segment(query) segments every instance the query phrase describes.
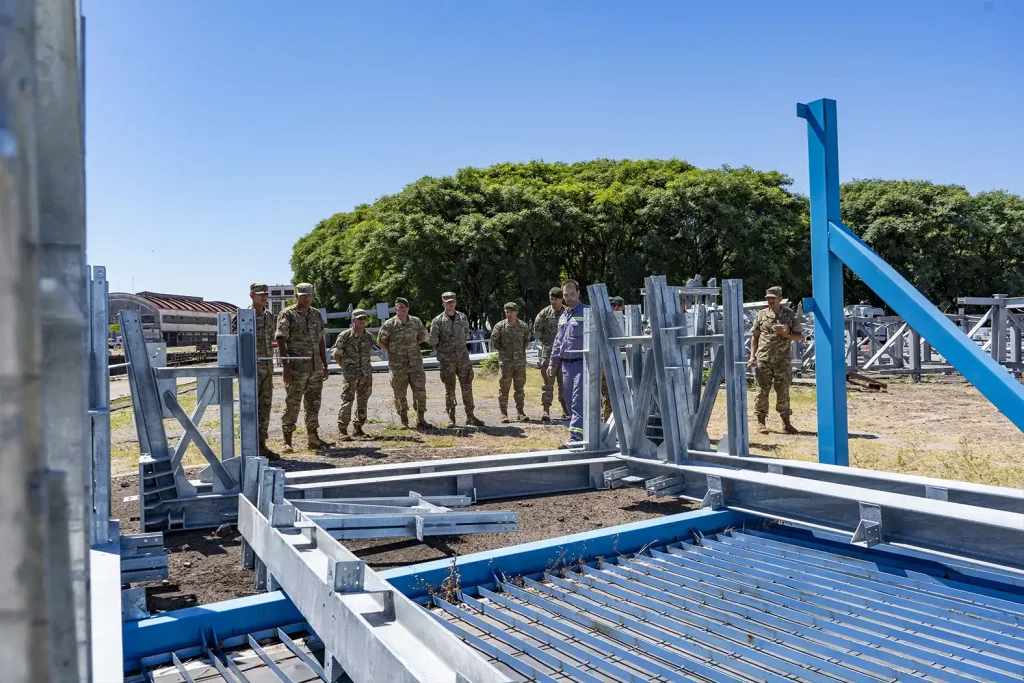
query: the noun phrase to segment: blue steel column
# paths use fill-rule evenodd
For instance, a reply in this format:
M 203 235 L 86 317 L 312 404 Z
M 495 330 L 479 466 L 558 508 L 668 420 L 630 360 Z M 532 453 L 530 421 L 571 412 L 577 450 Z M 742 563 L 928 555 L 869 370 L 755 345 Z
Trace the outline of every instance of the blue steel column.
M 810 181 L 810 213 L 813 301 L 815 325 L 815 364 L 817 399 L 819 462 L 844 466 L 849 464 L 842 270 L 842 262 L 832 253 L 829 243 L 829 221 L 840 221 L 840 204 L 836 104 L 834 100 L 822 99 L 808 104 L 797 104 L 797 115 L 807 120 Z

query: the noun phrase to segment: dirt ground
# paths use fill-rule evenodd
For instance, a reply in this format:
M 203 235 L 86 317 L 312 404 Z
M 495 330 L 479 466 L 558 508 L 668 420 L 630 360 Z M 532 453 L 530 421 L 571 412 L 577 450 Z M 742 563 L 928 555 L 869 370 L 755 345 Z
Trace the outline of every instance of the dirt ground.
M 1024 435 L 967 383 L 947 378 L 914 383 L 907 380 L 890 381 L 884 392 L 849 391 L 851 465 L 1008 486 L 1024 487 Z M 321 454 L 298 449 L 306 445 L 302 428 L 296 434 L 296 450 L 277 464 L 287 469 L 348 466 L 550 449 L 567 438 L 566 422 L 559 420 L 548 426 L 535 422 L 498 425 L 497 378 L 479 373 L 474 384 L 478 415 L 489 424 L 483 428 L 436 429 L 424 433 L 406 430 L 397 424 L 387 374 L 375 374 L 365 440 L 348 442 Z M 519 532 L 508 534 L 484 534 L 432 539 L 424 545 L 412 540 L 372 540 L 345 543 L 375 568 L 387 568 L 491 549 L 675 513 L 687 509 L 685 502 L 649 500 L 640 490 L 620 489 L 486 503 L 476 508 L 519 512 Z M 169 580 L 149 583 L 149 610 L 158 612 L 255 594 L 253 574 L 241 566 L 238 532 L 221 539 L 208 532 L 175 532 L 164 537 L 170 563 Z M 124 401 L 115 403 L 112 419 L 113 467 L 116 477 L 112 492 L 112 515 L 121 520 L 123 533 L 138 532 L 138 502 L 123 499 L 137 495 L 136 470 L 138 447 L 130 407 L 117 409 Z M 816 459 L 816 419 L 813 381 L 798 381 L 790 397 L 800 435 L 783 435 L 777 416 L 769 417 L 770 435 L 751 434 L 751 452 L 805 460 Z M 340 377 L 332 376 L 326 384 L 320 417 L 322 437 L 336 440 L 336 416 L 340 401 Z M 428 373 L 428 420 L 437 423 L 444 419 L 444 389 L 436 371 Z M 285 391 L 277 377 L 269 445 L 282 451 L 280 419 Z M 538 370 L 528 371 L 526 414 L 539 418 L 541 379 Z M 200 427 L 215 450 L 219 450 L 219 414 L 213 407 Z M 725 400 L 721 396 L 709 428 L 713 443 L 725 430 Z M 195 406 L 195 391 L 181 385 L 179 399 L 188 412 Z M 195 466 L 205 462 L 193 445 L 185 462 Z M 165 422 L 170 436 L 181 432 L 173 420 Z M 752 408 L 755 395 L 752 390 L 747 397 Z

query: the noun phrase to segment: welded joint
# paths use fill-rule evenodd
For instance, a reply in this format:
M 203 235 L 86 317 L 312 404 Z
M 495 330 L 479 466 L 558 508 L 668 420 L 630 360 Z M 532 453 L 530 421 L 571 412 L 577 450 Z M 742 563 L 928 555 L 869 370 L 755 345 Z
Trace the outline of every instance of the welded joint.
M 707 491 L 700 504 L 700 508 L 709 508 L 713 510 L 720 510 L 725 508 L 724 490 L 721 477 L 716 475 L 707 475 Z
M 327 572 L 327 582 L 336 593 L 359 593 L 364 591 L 365 562 L 358 560 L 332 561 L 328 563 Z
M 930 485 L 926 485 L 925 490 L 925 498 L 930 499 L 944 501 L 948 501 L 948 489 L 945 487 Z
M 270 503 L 270 512 L 269 519 L 270 523 L 273 528 L 291 528 L 296 520 L 296 510 L 290 502 L 276 503 Z
M 880 506 L 861 502 L 859 506 L 860 512 L 860 521 L 851 540 L 852 543 L 869 547 L 883 543 L 882 510 Z

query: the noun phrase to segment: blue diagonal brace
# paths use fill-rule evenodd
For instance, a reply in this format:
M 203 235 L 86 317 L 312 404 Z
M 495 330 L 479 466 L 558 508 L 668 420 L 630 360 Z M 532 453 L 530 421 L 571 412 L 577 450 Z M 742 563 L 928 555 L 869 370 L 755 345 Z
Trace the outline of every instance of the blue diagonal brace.
M 978 345 L 958 328 L 925 297 L 840 221 L 832 221 L 829 225 L 829 243 L 831 251 L 855 273 L 915 330 L 936 349 L 969 381 L 1020 429 L 1024 432 L 1024 387 L 1002 366 L 985 353 Z

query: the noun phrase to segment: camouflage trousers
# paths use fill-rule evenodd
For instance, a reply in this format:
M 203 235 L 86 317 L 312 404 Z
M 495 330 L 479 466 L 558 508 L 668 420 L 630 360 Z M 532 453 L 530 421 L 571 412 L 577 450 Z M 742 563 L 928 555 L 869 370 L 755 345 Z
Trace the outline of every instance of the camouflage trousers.
M 319 430 L 319 413 L 321 405 L 323 384 L 324 380 L 322 372 L 314 363 L 307 361 L 292 361 L 292 382 L 286 389 L 285 410 L 282 419 L 282 431 L 286 434 L 290 434 L 295 431 L 299 409 L 301 403 L 304 410 L 305 424 L 307 432 Z
M 767 417 L 769 409 L 769 391 L 774 388 L 776 396 L 776 411 L 783 417 L 789 417 L 792 413 L 790 406 L 790 387 L 792 380 L 792 371 L 789 353 L 777 359 L 759 360 L 755 374 L 758 386 L 758 391 L 755 403 L 755 414 L 759 419 Z
M 259 438 L 259 444 L 265 444 L 268 437 L 269 424 L 272 408 L 273 386 L 273 364 L 268 362 L 259 362 L 257 368 L 257 383 Z
M 508 398 L 510 387 L 514 385 L 514 401 L 518 412 L 523 414 L 525 397 L 526 369 L 525 363 L 520 365 L 499 365 L 499 392 L 498 401 L 501 414 L 506 416 L 508 405 Z
M 366 421 L 368 399 L 372 393 L 373 383 L 372 375 L 360 375 L 355 372 L 350 375 L 343 375 L 341 398 L 342 402 L 338 414 L 338 423 L 339 429 L 346 429 L 352 417 L 353 401 L 356 405 L 356 415 L 353 424 L 356 428 L 361 428 Z
M 456 380 L 460 385 L 464 409 L 468 416 L 474 412 L 475 406 L 472 388 L 474 373 L 468 354 L 463 358 L 446 359 L 440 363 L 440 378 L 445 387 L 445 397 L 446 411 L 453 416 L 457 406 L 456 393 Z
M 565 399 L 563 388 L 562 374 L 560 370 L 560 363 L 555 363 L 555 378 L 549 377 L 547 370 L 550 365 L 550 360 L 545 360 L 540 365 L 543 381 L 543 386 L 541 399 L 543 407 L 545 411 L 549 410 L 552 403 L 554 386 L 557 384 L 557 390 L 558 400 L 564 415 L 569 415 L 568 406 Z
M 420 368 L 404 369 L 399 370 L 391 369 L 390 374 L 390 381 L 394 394 L 394 406 L 396 411 L 401 418 L 405 418 L 408 414 L 409 407 L 408 402 L 408 388 L 412 389 L 414 407 L 417 415 L 422 416 L 426 411 L 426 386 L 425 374 L 421 366 Z

